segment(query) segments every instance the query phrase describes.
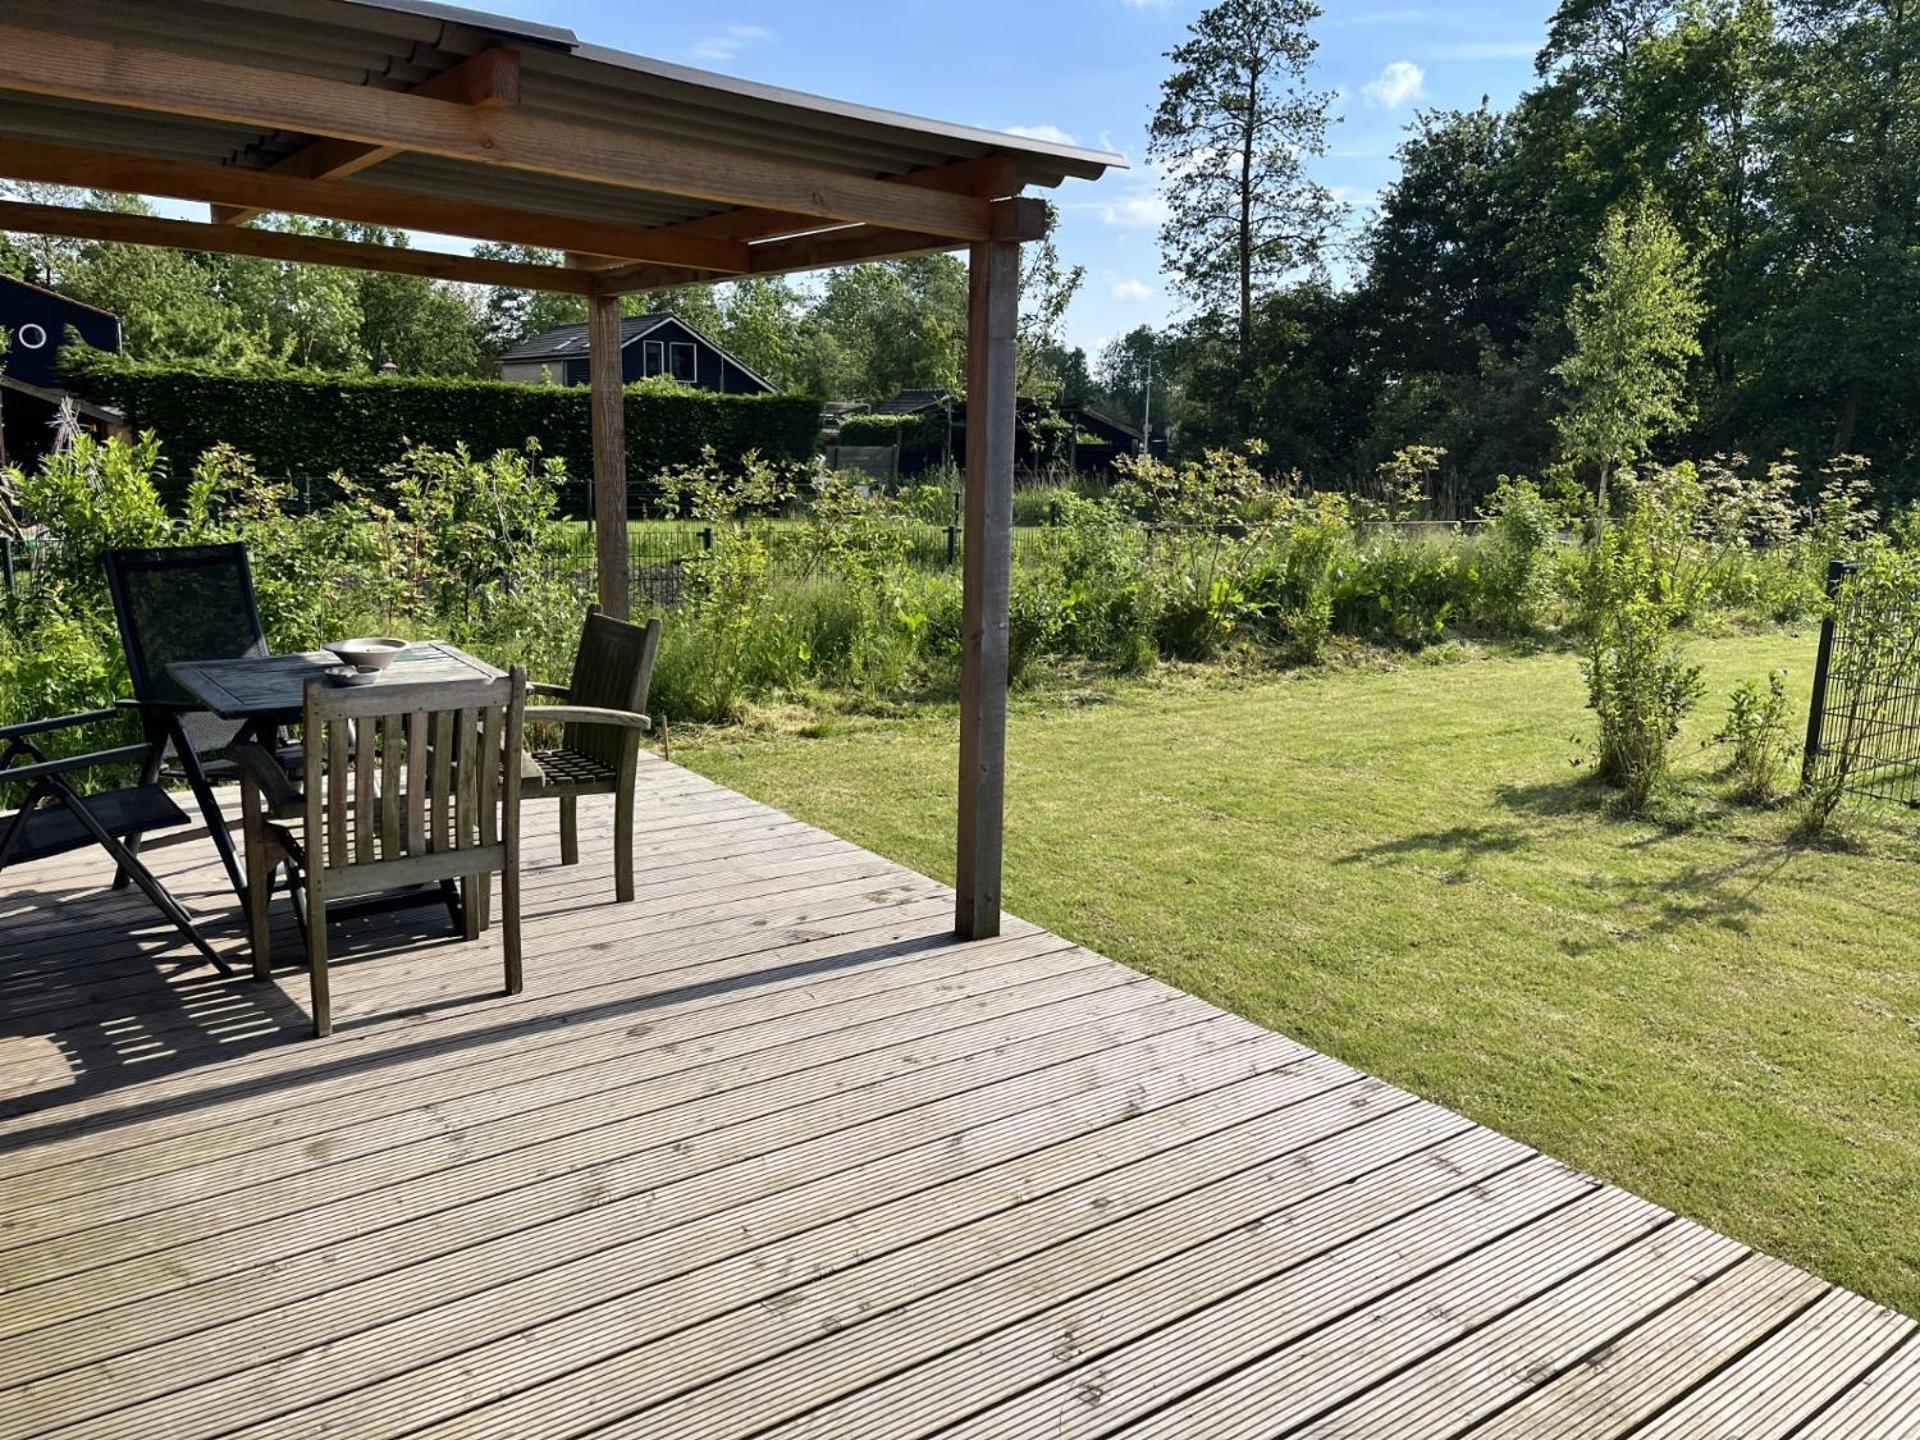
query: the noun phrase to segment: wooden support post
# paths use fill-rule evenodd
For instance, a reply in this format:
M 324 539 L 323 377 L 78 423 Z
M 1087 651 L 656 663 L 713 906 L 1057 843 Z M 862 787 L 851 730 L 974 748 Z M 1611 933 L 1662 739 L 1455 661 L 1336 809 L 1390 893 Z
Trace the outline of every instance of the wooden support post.
M 962 659 L 956 934 L 966 940 L 989 938 L 1000 933 L 1012 510 L 1015 449 L 1015 348 L 1019 276 L 1019 243 L 996 239 L 971 246 L 968 345 L 967 449 L 964 507 Z
M 596 294 L 589 298 L 590 402 L 594 462 L 594 504 L 599 602 L 602 611 L 615 619 L 627 620 L 630 609 L 630 568 L 627 504 L 621 304 L 617 296 Z

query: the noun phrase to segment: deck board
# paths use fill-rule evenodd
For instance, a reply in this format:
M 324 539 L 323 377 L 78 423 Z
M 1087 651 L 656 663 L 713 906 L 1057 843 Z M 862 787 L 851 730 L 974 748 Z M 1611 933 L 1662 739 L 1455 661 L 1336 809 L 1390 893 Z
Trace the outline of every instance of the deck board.
M 289 963 L 265 986 L 194 967 L 138 895 L 112 892 L 96 857 L 65 856 L 0 878 L 0 1434 L 94 1440 L 212 1436 L 790 1437 L 1397 1436 L 1912 1436 L 1920 1433 L 1920 1341 L 1911 1322 L 1012 917 L 998 940 L 953 942 L 948 889 L 662 761 L 643 765 L 635 901 L 610 903 L 608 805 L 581 804 L 582 867 L 560 867 L 553 829 L 535 822 L 526 844 L 526 993 L 496 996 L 497 937 L 454 943 L 433 910 L 341 927 L 334 1037 L 306 1039 L 305 978 Z M 152 867 L 236 957 L 242 928 L 204 835 L 150 849 Z

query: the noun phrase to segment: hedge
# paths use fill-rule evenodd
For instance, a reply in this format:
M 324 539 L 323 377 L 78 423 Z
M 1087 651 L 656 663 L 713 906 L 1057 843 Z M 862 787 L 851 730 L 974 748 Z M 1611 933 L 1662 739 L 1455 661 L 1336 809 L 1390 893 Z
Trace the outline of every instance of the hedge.
M 203 366 L 132 362 L 69 345 L 63 350 L 64 372 L 76 392 L 124 411 L 134 428 L 155 432 L 175 466 L 167 498 L 176 500 L 187 462 L 222 440 L 249 454 L 264 472 L 323 492 L 325 478 L 337 470 L 368 481 L 413 443 L 449 448 L 462 441 L 479 456 L 537 441 L 543 454 L 562 457 L 577 482 L 570 500 L 578 508 L 593 468 L 587 388 L 456 379 L 347 375 L 291 370 L 260 374 L 226 372 Z M 697 461 L 706 446 L 727 462 L 750 450 L 780 461 L 804 461 L 816 453 L 822 405 L 812 397 L 780 394 L 739 395 L 687 389 L 649 381 L 628 387 L 625 400 L 628 475 L 638 486 L 667 466 Z
M 915 472 L 941 460 L 945 453 L 947 417 L 941 410 L 916 414 L 857 414 L 843 417 L 839 428 L 840 444 L 851 446 L 880 446 L 899 445 L 901 470 L 905 473 Z

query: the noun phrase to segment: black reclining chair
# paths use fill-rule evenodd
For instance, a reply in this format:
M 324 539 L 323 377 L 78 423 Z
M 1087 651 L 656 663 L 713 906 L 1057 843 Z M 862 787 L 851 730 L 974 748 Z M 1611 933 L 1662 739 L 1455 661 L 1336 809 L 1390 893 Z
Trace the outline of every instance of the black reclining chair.
M 99 844 L 117 863 L 120 875 L 137 884 L 159 910 L 221 973 L 232 973 L 231 966 L 212 950 L 181 906 L 142 863 L 132 847 L 147 832 L 185 825 L 189 820 L 161 786 L 148 777 L 158 769 L 160 742 L 151 741 L 61 758 L 50 757 L 42 742 L 56 731 L 121 719 L 121 710 L 108 709 L 0 728 L 0 785 L 27 787 L 19 810 L 0 817 L 0 870 Z M 137 785 L 82 794 L 73 785 L 73 777 L 86 769 L 139 764 L 142 778 Z
M 246 658 L 270 653 L 258 610 L 247 550 L 237 544 L 110 551 L 104 565 L 135 695 L 121 704 L 139 711 L 147 738 L 155 744 L 152 769 L 142 780 L 184 779 L 196 800 L 237 897 L 246 898 L 244 872 L 211 786 L 238 780 L 238 769 L 224 753 L 242 727 L 206 712 L 174 680 L 167 667 L 181 661 Z M 287 749 L 280 756 L 297 776 L 300 752 Z M 172 767 L 161 769 L 167 750 L 172 751 Z

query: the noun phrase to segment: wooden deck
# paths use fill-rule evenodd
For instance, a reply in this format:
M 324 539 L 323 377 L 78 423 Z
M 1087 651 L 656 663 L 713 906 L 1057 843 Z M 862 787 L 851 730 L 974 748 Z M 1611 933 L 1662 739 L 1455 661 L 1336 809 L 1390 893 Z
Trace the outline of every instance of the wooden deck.
M 644 767 L 638 900 L 611 904 L 603 810 L 582 806 L 583 867 L 559 868 L 551 809 L 530 811 L 526 994 L 501 999 L 491 944 L 419 943 L 445 913 L 359 922 L 340 936 L 334 1037 L 307 1039 L 303 975 L 265 986 L 192 968 L 138 896 L 110 893 L 96 856 L 49 862 L 0 877 L 0 1434 L 6 1437 L 415 1436 L 911 1437 L 1499 1436 L 1771 1437 L 1920 1436 L 1920 1346 L 1915 1324 L 1291 1042 L 1018 921 L 993 943 L 952 943 L 949 890 L 670 765 Z M 202 839 L 149 853 L 224 950 L 240 949 L 239 917 Z

